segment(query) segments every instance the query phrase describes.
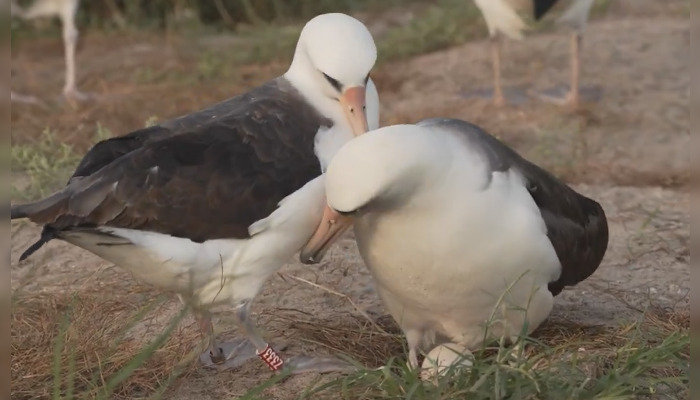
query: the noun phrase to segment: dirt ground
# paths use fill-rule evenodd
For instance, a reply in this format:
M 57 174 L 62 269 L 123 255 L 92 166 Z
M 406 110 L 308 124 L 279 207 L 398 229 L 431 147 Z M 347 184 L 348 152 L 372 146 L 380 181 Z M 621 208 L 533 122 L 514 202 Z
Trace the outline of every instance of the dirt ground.
M 690 28 L 689 18 L 671 12 L 626 13 L 624 8 L 590 24 L 584 40 L 582 85 L 598 90 L 601 97 L 576 114 L 534 99 L 499 109 L 482 99 L 466 98 L 466 91 L 491 85 L 491 70 L 487 42 L 480 41 L 381 67 L 375 74 L 381 97 L 383 123 L 413 122 L 427 116 L 455 116 L 477 123 L 535 161 L 562 176 L 580 192 L 601 202 L 607 214 L 611 230 L 610 245 L 600 269 L 589 279 L 557 297 L 553 318 L 563 318 L 587 325 L 616 324 L 632 312 L 630 305 L 642 308 L 649 304 L 689 310 L 690 168 L 689 76 Z M 23 43 L 13 50 L 13 90 L 48 97 L 47 106 L 13 105 L 11 134 L 16 144 L 33 140 L 48 125 L 66 141 L 84 148 L 98 121 L 117 135 L 142 126 L 149 117 L 165 118 L 187 112 L 241 91 L 283 71 L 284 64 L 236 69 L 223 81 L 187 77 L 196 65 L 198 50 L 192 50 L 193 39 L 135 36 L 119 38 L 95 35 L 84 35 L 79 52 L 80 87 L 103 95 L 102 100 L 73 109 L 55 99 L 60 92 L 62 73 L 61 40 L 44 39 Z M 384 314 L 350 234 L 335 247 L 320 266 L 308 267 L 293 260 L 268 282 L 253 308 L 269 339 L 288 342 L 287 354 L 332 352 L 328 347 L 303 338 L 299 333 L 313 324 L 341 327 L 357 327 L 359 312 L 348 299 L 374 317 Z M 38 237 L 38 229 L 29 223 L 12 223 L 12 288 L 26 280 L 27 271 L 34 271 L 25 292 L 50 294 L 103 290 L 105 295 L 136 302 L 131 293 L 139 293 L 139 299 L 153 298 L 159 293 L 132 280 L 129 274 L 65 243 L 53 242 L 20 266 L 19 254 Z M 539 90 L 568 81 L 568 38 L 561 31 L 534 35 L 522 42 L 505 42 L 503 60 L 505 85 Z M 254 361 L 234 371 L 217 373 L 198 368 L 177 382 L 168 397 L 175 399 L 212 399 L 240 395 L 270 376 L 261 363 Z M 270 398 L 287 398 L 317 377 L 294 377 L 268 390 Z M 235 51 L 235 41 L 201 40 L 195 43 L 212 52 Z M 217 314 L 221 338 L 236 337 L 228 309 Z M 161 312 L 170 316 L 178 310 L 175 297 Z M 301 278 L 348 296 L 342 297 L 294 278 Z

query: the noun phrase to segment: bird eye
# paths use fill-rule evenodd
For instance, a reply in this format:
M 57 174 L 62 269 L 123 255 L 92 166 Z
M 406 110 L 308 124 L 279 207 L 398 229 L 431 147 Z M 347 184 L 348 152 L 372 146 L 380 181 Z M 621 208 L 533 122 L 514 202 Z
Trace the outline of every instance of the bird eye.
M 342 87 L 339 81 L 322 72 L 322 73 L 324 77 L 336 90 L 340 92 Z

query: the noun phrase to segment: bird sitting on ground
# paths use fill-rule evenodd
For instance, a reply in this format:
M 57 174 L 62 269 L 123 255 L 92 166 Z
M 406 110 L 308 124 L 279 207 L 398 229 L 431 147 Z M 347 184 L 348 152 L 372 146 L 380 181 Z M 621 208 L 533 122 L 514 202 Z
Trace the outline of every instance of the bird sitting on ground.
M 407 337 L 409 366 L 418 368 L 418 349 L 444 344 L 472 351 L 495 337 L 516 340 L 522 332 L 530 333 L 546 319 L 553 307 L 553 299 L 564 287 L 577 284 L 596 272 L 608 247 L 608 228 L 605 213 L 598 203 L 578 193 L 546 171 L 525 159 L 495 138 L 474 125 L 456 119 L 428 119 L 413 125 L 397 125 L 380 128 L 348 142 L 334 157 L 325 175 L 327 203 L 321 224 L 300 253 L 301 261 L 308 264 L 320 262 L 329 246 L 352 224 L 360 253 L 372 276 L 381 300 Z

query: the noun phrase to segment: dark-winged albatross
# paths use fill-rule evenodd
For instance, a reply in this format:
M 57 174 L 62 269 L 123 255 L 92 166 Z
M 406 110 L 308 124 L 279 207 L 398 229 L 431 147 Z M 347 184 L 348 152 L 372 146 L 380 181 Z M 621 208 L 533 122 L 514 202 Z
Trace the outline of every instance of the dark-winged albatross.
M 579 91 L 580 69 L 580 56 L 582 36 L 588 19 L 590 10 L 595 0 L 473 0 L 481 12 L 487 24 L 491 41 L 492 64 L 494 77 L 494 95 L 493 100 L 496 105 L 504 105 L 505 101 L 501 85 L 500 64 L 500 36 L 505 35 L 513 39 L 519 40 L 523 38 L 523 31 L 526 25 L 516 11 L 523 6 L 528 6 L 535 20 L 539 20 L 546 14 L 558 3 L 562 3 L 563 13 L 556 19 L 559 24 L 569 27 L 573 31 L 571 39 L 571 84 L 569 92 L 564 99 L 557 99 L 555 95 L 550 95 L 546 97 L 558 101 L 563 101 L 574 107 L 578 106 L 580 99 Z
M 322 172 L 336 151 L 349 139 L 379 125 L 378 94 L 369 74 L 376 60 L 376 48 L 370 33 L 360 21 L 343 14 L 327 14 L 315 17 L 303 27 L 289 71 L 282 76 L 248 92 L 192 114 L 98 143 L 87 153 L 64 189 L 35 203 L 11 206 L 11 219 L 25 217 L 44 225 L 40 240 L 22 255 L 22 260 L 54 237 L 85 249 L 132 272 L 140 280 L 178 293 L 182 298 L 194 302 L 203 333 L 211 337 L 210 355 L 213 362 L 233 367 L 254 354 L 245 341 L 228 345 L 215 343 L 208 308 L 220 304 L 234 305 L 238 324 L 262 358 L 275 370 L 285 363 L 260 336 L 249 316 L 250 305 L 263 283 L 304 245 L 320 222 L 325 198 Z M 333 363 L 300 357 L 289 361 L 297 372 L 335 368 Z
M 529 334 L 551 313 L 554 295 L 590 276 L 599 266 L 607 248 L 608 230 L 604 211 L 598 203 L 580 194 L 474 125 L 455 119 L 429 119 L 414 125 L 396 125 L 372 131 L 347 143 L 336 155 L 325 174 L 327 203 L 322 223 L 300 254 L 303 263 L 318 262 L 335 238 L 352 223 L 360 252 L 375 281 L 375 285 L 386 308 L 402 328 L 408 341 L 410 366 L 416 367 L 418 346 L 450 342 L 469 350 L 480 347 L 485 337 L 484 328 L 494 314 L 497 320 L 488 327 L 489 337 L 516 338 L 526 322 Z
M 35 0 L 26 10 L 18 6 L 15 1 L 11 1 L 11 16 L 27 20 L 45 17 L 57 17 L 61 20 L 64 49 L 65 65 L 65 81 L 63 89 L 63 95 L 71 103 L 88 99 L 90 96 L 79 91 L 76 86 L 76 63 L 75 58 L 76 46 L 79 33 L 75 23 L 75 17 L 79 4 L 79 0 Z M 35 103 L 38 101 L 34 96 L 23 95 L 11 92 L 11 100 L 22 102 Z

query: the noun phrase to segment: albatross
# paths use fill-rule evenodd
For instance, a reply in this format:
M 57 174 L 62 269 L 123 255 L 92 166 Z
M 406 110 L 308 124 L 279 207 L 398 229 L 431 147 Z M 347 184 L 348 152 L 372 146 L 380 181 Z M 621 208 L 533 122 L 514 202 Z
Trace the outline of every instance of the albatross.
M 79 4 L 79 0 L 35 0 L 27 10 L 22 8 L 13 0 L 10 2 L 11 10 L 11 16 L 27 20 L 45 17 L 57 17 L 61 20 L 64 50 L 65 66 L 65 80 L 63 90 L 63 95 L 70 103 L 74 104 L 78 101 L 87 100 L 93 96 L 79 91 L 76 86 L 76 63 L 75 58 L 76 48 L 79 32 L 75 23 L 75 18 Z M 32 96 L 18 94 L 11 91 L 11 100 L 20 102 L 31 103 L 37 103 L 38 99 Z
M 487 24 L 490 40 L 494 85 L 493 103 L 499 107 L 506 103 L 501 84 L 501 35 L 505 35 L 512 39 L 521 40 L 526 24 L 518 14 L 518 9 L 526 5 L 530 8 L 532 18 L 537 21 L 542 18 L 559 4 L 562 10 L 556 21 L 560 25 L 565 26 L 571 30 L 570 49 L 571 53 L 570 60 L 571 73 L 570 78 L 570 89 L 563 99 L 557 98 L 556 94 L 543 94 L 542 97 L 557 102 L 566 102 L 570 107 L 579 107 L 580 97 L 579 83 L 580 79 L 580 59 L 582 38 L 594 0 L 474 0 L 475 4 L 482 14 Z
M 332 243 L 352 224 L 360 253 L 373 277 L 378 293 L 386 308 L 403 330 L 408 344 L 410 367 L 418 367 L 417 351 L 426 347 L 449 342 L 468 350 L 478 349 L 487 340 L 504 337 L 514 341 L 524 328 L 530 334 L 551 312 L 554 297 L 566 286 L 574 285 L 590 276 L 598 268 L 607 249 L 608 229 L 605 213 L 597 202 L 580 194 L 476 126 L 458 119 L 428 119 L 413 125 L 397 125 L 381 128 L 349 141 L 336 155 L 326 173 L 326 206 L 321 224 L 300 253 L 301 261 L 308 264 L 319 262 Z
M 370 32 L 360 21 L 344 14 L 332 13 L 312 18 L 302 29 L 289 71 L 261 86 L 202 110 L 96 144 L 87 152 L 64 189 L 36 202 L 11 206 L 11 219 L 26 218 L 43 226 L 40 239 L 22 254 L 21 261 L 52 239 L 59 239 L 82 248 L 131 272 L 137 279 L 178 294 L 183 302 L 192 303 L 204 336 L 210 339 L 209 351 L 199 358 L 206 364 L 221 369 L 237 366 L 257 354 L 275 371 L 288 364 L 296 373 L 339 369 L 332 360 L 300 356 L 286 361 L 261 337 L 249 315 L 250 305 L 264 282 L 304 245 L 320 222 L 325 200 L 323 171 L 337 150 L 349 139 L 379 126 L 379 97 L 369 74 L 376 61 L 376 48 Z M 234 306 L 237 325 L 248 339 L 223 344 L 215 340 L 209 308 L 222 304 Z

